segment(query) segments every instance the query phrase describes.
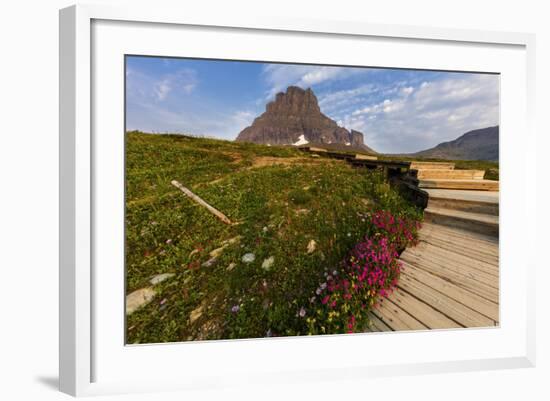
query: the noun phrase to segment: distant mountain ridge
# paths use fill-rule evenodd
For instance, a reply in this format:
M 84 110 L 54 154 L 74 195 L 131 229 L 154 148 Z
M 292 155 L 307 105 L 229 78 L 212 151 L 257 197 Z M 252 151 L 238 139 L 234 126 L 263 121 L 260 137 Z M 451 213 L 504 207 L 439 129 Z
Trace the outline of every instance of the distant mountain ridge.
M 413 156 L 427 158 L 435 158 L 461 160 L 478 160 L 499 161 L 499 125 L 485 128 L 473 130 L 462 135 L 455 140 L 441 143 L 430 149 L 414 153 L 408 156 Z
M 377 153 L 372 149 L 364 144 L 363 133 L 353 130 L 349 131 L 345 128 L 341 127 L 334 121 L 321 112 L 316 96 L 311 89 L 303 89 L 296 86 L 289 86 L 286 91 L 277 94 L 274 101 L 270 102 L 266 105 L 266 111 L 254 120 L 252 125 L 242 130 L 237 137 L 235 141 L 244 142 L 250 142 L 271 145 L 292 145 L 299 146 L 309 144 L 336 144 L 343 145 L 352 149 L 358 149 L 370 153 Z

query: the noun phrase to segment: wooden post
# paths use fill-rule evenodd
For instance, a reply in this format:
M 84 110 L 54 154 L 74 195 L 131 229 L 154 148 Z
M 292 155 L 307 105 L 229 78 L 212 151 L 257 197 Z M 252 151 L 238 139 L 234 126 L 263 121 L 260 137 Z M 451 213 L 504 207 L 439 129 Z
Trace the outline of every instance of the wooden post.
M 203 206 L 222 221 L 227 224 L 231 225 L 233 224 L 229 218 L 219 211 L 210 205 L 176 180 L 171 180 L 171 184 L 182 191 L 184 194 L 202 206 Z

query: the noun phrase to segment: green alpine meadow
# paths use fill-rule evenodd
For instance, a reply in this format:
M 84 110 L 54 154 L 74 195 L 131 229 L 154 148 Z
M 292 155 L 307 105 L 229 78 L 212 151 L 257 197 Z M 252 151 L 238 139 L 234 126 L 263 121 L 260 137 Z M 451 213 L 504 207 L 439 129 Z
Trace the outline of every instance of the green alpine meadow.
M 371 217 L 376 210 L 387 210 L 398 216 L 419 220 L 422 212 L 409 204 L 388 185 L 381 172 L 356 169 L 341 161 L 311 155 L 294 148 L 257 145 L 179 135 L 154 135 L 128 131 L 126 135 L 126 263 L 127 293 L 150 287 L 154 289 L 154 297 L 149 303 L 127 317 L 127 343 L 151 343 L 196 340 L 265 337 L 269 335 L 303 335 L 311 332 L 303 311 L 310 317 L 317 313 L 310 301 L 327 272 L 341 269 L 341 262 L 353 247 L 374 229 Z M 170 183 L 176 179 L 229 218 L 233 224 L 225 224 Z M 155 277 L 167 277 L 154 286 Z M 348 331 L 343 322 L 339 331 Z

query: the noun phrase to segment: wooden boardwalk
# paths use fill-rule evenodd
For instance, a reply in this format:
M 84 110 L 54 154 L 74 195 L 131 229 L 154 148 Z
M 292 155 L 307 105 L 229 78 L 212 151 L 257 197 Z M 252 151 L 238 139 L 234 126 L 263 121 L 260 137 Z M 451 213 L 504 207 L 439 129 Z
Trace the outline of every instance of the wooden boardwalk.
M 370 315 L 370 324 L 366 331 L 389 331 L 443 329 L 475 327 L 493 327 L 499 324 L 499 181 L 484 180 L 484 170 L 456 170 L 453 162 L 433 162 L 419 161 L 405 162 L 381 160 L 363 160 L 352 155 L 343 155 L 326 152 L 326 156 L 344 159 L 354 167 L 383 169 L 389 178 L 398 177 L 400 182 L 414 189 L 413 202 L 424 208 L 424 224 L 419 234 L 420 242 L 417 246 L 405 250 L 400 257 L 403 268 L 396 290 L 387 298 L 381 299 Z
M 498 228 L 498 192 L 479 191 L 479 186 L 473 185 L 467 190 L 457 190 L 452 183 L 444 189 L 427 189 L 430 196 L 425 214 L 425 222 L 420 232 L 420 241 L 418 245 L 404 251 L 400 257 L 403 267 L 397 289 L 387 298 L 380 301 L 371 314 L 370 331 L 419 330 L 499 326 L 499 251 Z M 420 177 L 436 176 L 447 181 L 464 178 L 451 170 L 448 178 L 442 172 L 442 165 L 426 166 L 426 169 L 437 169 L 437 173 L 421 172 Z M 476 175 L 474 179 L 482 182 L 482 176 Z M 498 183 L 490 188 L 498 188 Z

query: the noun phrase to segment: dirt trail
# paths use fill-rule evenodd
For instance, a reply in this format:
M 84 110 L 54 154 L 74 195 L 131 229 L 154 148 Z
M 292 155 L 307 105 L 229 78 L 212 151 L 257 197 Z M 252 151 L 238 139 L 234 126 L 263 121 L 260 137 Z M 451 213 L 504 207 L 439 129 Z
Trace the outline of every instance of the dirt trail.
M 253 157 L 252 164 L 243 168 L 238 170 L 239 171 L 248 170 L 270 166 L 280 165 L 281 166 L 285 166 L 311 164 L 309 165 L 325 163 L 340 163 L 340 160 L 321 158 L 318 159 L 305 157 L 283 157 L 263 156 Z M 200 183 L 193 186 L 195 188 L 204 185 L 212 185 L 220 182 L 227 178 L 227 175 L 205 183 Z M 234 158 L 233 164 L 242 161 L 242 156 L 238 154 L 230 154 L 224 153 Z

